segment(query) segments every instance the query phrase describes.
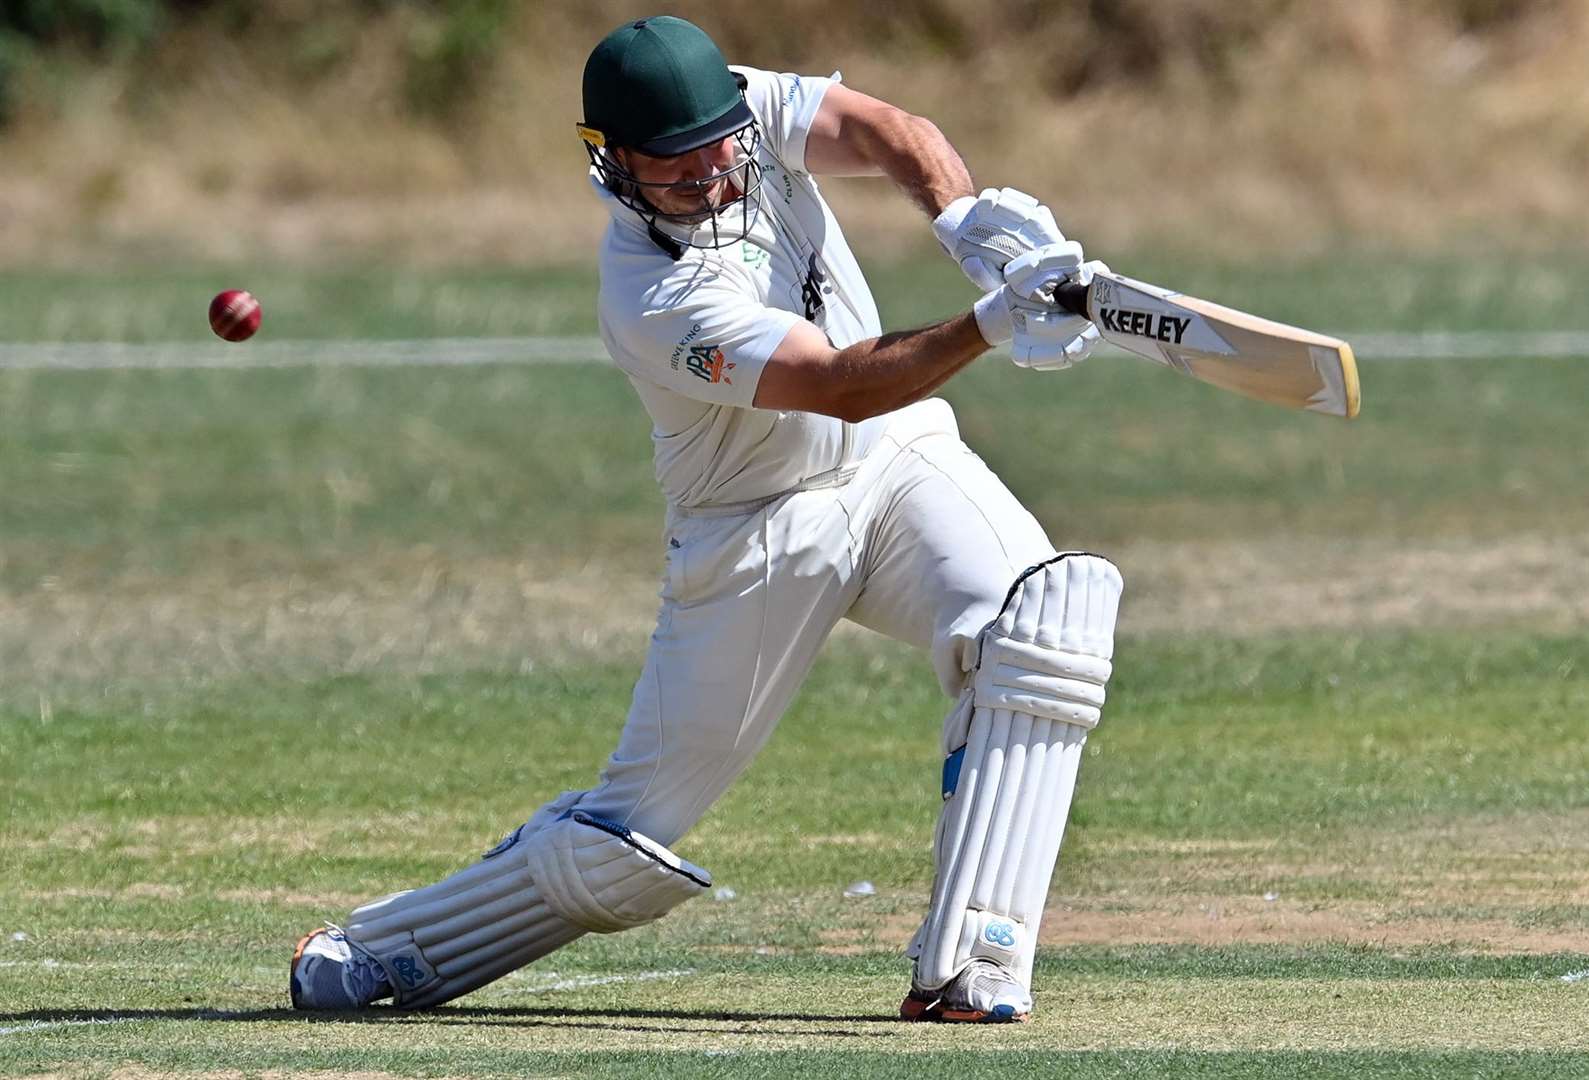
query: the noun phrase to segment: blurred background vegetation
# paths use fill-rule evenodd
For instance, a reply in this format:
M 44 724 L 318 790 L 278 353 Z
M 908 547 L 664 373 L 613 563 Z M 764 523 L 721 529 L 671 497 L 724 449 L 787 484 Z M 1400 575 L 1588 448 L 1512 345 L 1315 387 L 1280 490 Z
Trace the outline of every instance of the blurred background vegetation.
M 902 0 L 885 6 L 794 0 L 778 4 L 689 2 L 660 5 L 703 24 L 734 62 L 823 74 L 840 68 L 848 83 L 938 120 L 984 183 L 1023 185 L 1054 203 L 1071 232 L 1108 251 L 1171 248 L 1253 260 L 1350 248 L 1429 252 L 1480 239 L 1514 250 L 1581 248 L 1589 238 L 1589 79 L 1589 0 L 996 0 Z M 522 3 L 500 0 L 8 0 L 0 5 L 0 264 L 19 266 L 143 263 L 158 259 L 544 264 L 583 263 L 601 224 L 573 132 L 583 57 L 606 29 L 651 10 L 634 2 Z M 905 254 L 927 237 L 913 211 L 875 182 L 829 185 L 870 252 Z

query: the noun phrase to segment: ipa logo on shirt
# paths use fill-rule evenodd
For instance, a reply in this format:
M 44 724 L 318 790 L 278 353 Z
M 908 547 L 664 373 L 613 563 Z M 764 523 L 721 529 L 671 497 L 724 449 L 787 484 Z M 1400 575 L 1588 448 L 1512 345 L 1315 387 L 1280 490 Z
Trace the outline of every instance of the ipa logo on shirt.
M 732 385 L 728 373 L 737 365 L 727 362 L 721 349 L 710 345 L 690 346 L 686 364 L 691 373 L 713 384 L 721 382 Z

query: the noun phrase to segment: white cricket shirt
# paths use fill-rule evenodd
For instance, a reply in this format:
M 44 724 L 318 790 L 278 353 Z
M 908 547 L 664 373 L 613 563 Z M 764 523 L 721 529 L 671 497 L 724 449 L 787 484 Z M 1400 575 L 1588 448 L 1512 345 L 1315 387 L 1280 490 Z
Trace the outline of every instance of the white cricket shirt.
M 644 223 L 592 177 L 593 187 L 612 215 L 600 251 L 599 329 L 607 350 L 637 391 L 652 421 L 656 478 L 671 505 L 691 509 L 758 500 L 832 479 L 865 455 L 886 427 L 886 416 L 853 424 L 815 413 L 755 409 L 752 404 L 762 370 L 793 324 L 808 318 L 839 349 L 882 333 L 868 286 L 834 216 L 805 167 L 805 141 L 827 88 L 840 78 L 815 78 L 734 66 L 747 81 L 746 98 L 762 129 L 760 209 L 750 235 L 722 249 L 686 248 L 676 261 L 649 237 Z M 737 208 L 726 220 L 737 229 Z

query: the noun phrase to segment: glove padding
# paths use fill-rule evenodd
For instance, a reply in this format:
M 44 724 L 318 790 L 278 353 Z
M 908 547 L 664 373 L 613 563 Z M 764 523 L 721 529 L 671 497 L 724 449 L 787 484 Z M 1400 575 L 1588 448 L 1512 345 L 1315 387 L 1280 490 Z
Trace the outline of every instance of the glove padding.
M 1009 261 L 1050 244 L 1064 243 L 1065 239 L 1049 208 L 1031 196 L 1012 188 L 987 188 L 978 197 L 964 196 L 950 204 L 933 222 L 933 230 L 942 246 L 953 257 L 973 283 L 985 290 L 995 290 L 1003 284 L 1002 272 Z
M 1017 366 L 1045 371 L 1067 368 L 1085 359 L 1100 340 L 1096 327 L 1085 317 L 1073 315 L 1047 302 L 1022 297 L 1007 284 L 984 295 L 973 308 L 979 331 L 990 346 L 1010 342 L 1012 359 Z
M 1004 280 L 1013 291 L 1025 299 L 1051 302 L 1057 285 L 1069 281 L 1085 286 L 1090 285 L 1095 273 L 1109 271 L 1107 265 L 1100 260 L 1082 262 L 1082 250 L 1079 243 L 1069 241 L 1034 250 L 1010 261 L 1004 268 Z

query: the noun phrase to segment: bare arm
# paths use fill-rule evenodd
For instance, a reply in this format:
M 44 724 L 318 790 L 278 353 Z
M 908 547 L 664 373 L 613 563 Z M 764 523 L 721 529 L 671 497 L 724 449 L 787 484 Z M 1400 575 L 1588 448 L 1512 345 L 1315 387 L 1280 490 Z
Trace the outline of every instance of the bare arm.
M 898 409 L 926 397 L 988 348 L 971 313 L 922 328 L 890 333 L 836 350 L 811 323 L 796 324 L 786 335 L 761 375 L 754 403 L 759 408 L 816 412 L 855 422 Z M 951 201 L 973 193 L 969 173 L 957 152 L 932 122 L 836 83 L 828 88 L 806 139 L 806 169 L 821 175 L 884 175 L 892 179 L 927 215 L 936 217 Z
M 756 408 L 815 412 L 856 422 L 897 409 L 926 397 L 989 348 L 980 333 L 974 316 L 969 313 L 919 329 L 889 333 L 836 350 L 821 332 L 810 323 L 799 323 L 790 329 L 762 372 L 754 400 Z
M 974 194 L 971 178 L 964 162 L 935 124 L 880 100 L 836 84 L 827 89 L 807 137 L 805 163 L 810 172 L 821 175 L 885 175 L 897 185 L 929 216 L 936 217 L 949 203 L 962 196 Z

